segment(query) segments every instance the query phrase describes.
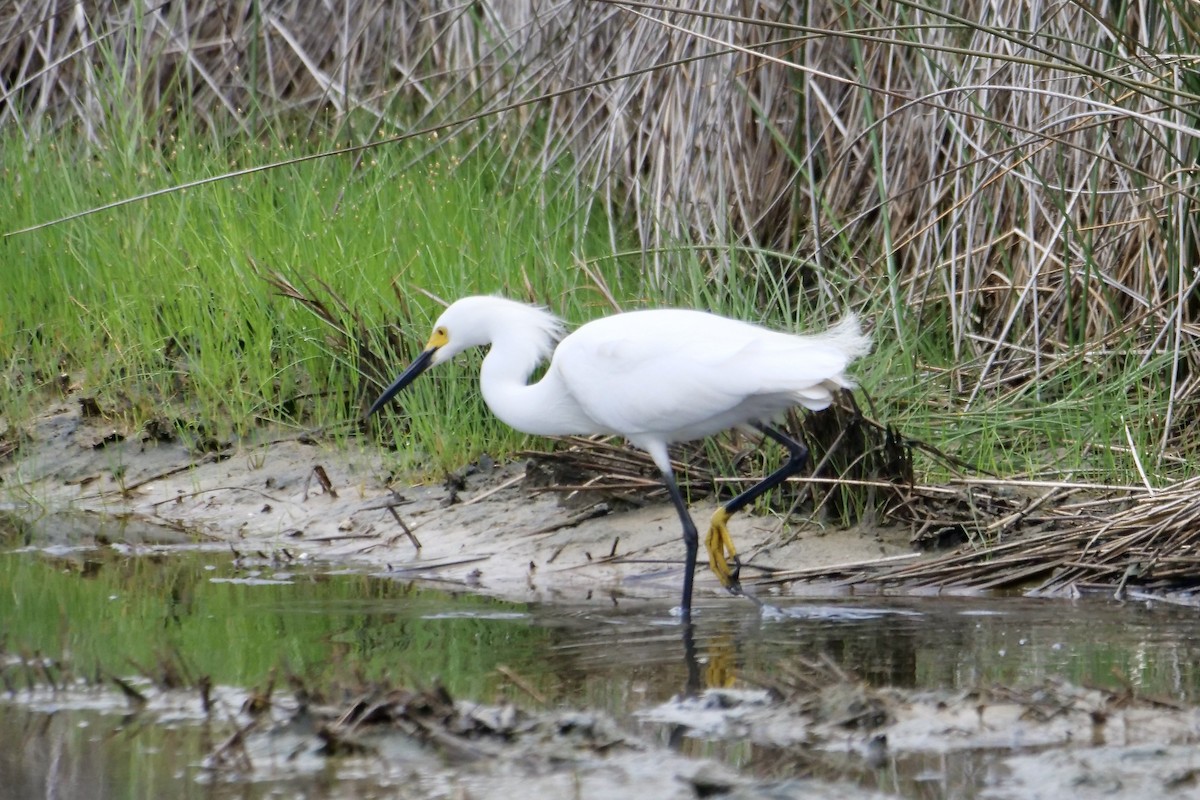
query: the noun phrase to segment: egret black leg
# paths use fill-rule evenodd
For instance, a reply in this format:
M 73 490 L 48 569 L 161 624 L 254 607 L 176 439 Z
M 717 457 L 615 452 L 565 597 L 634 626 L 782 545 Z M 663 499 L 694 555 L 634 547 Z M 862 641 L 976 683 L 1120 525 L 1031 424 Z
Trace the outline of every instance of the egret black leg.
M 807 460 L 808 450 L 806 446 L 773 427 L 759 424 L 755 426 L 761 432 L 787 449 L 789 453 L 788 461 L 761 481 L 726 503 L 724 507 L 727 514 L 732 515 L 757 499 L 765 493 L 776 487 L 789 477 L 798 473 Z
M 698 552 L 698 533 L 672 472 L 663 471 L 662 477 L 672 501 L 676 508 L 683 527 L 683 538 L 686 552 L 683 588 L 681 604 L 682 614 L 685 621 L 690 621 L 694 575 Z
M 727 525 L 731 516 L 799 471 L 807 460 L 808 452 L 806 446 L 771 426 L 756 424 L 758 430 L 787 449 L 789 453 L 788 461 L 761 481 L 735 497 L 714 513 L 706 541 L 710 567 L 725 587 L 736 593 L 741 593 L 738 578 L 740 565 Z M 729 561 L 730 557 L 733 563 L 731 568 Z

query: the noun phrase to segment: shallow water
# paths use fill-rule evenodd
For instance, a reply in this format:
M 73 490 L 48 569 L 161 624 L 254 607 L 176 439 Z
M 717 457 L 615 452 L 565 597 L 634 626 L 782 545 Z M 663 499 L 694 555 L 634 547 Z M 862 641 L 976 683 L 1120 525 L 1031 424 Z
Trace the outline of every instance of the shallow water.
M 215 684 L 259 688 L 292 673 L 311 685 L 334 685 L 362 680 L 422 686 L 441 681 L 454 696 L 488 702 L 509 699 L 528 707 L 600 708 L 647 736 L 669 740 L 689 754 L 712 756 L 756 775 L 784 777 L 806 769 L 793 754 L 737 742 L 673 741 L 672 732 L 638 720 L 636 713 L 690 689 L 779 682 L 805 662 L 823 657 L 872 685 L 961 690 L 995 684 L 1030 685 L 1051 677 L 1193 703 L 1200 699 L 1200 618 L 1194 610 L 1147 602 L 1038 600 L 1010 597 L 837 597 L 784 599 L 766 614 L 742 598 L 706 598 L 697 608 L 693 641 L 686 641 L 668 598 L 659 603 L 570 608 L 515 604 L 412 585 L 389 577 L 194 549 L 154 555 L 120 546 L 80 549 L 69 544 L 0 554 L 0 668 L 7 699 L 0 699 L 0 798 L 374 796 L 370 780 L 360 785 L 311 775 L 293 784 L 262 782 L 209 783 L 200 762 L 221 734 L 189 719 L 166 725 L 132 713 L 120 694 L 107 693 L 86 710 L 41 692 L 38 702 L 21 702 L 33 687 L 74 677 L 142 676 L 178 675 L 185 684 L 207 675 Z M 981 765 L 978 755 L 908 762 L 890 787 L 911 796 L 972 796 Z

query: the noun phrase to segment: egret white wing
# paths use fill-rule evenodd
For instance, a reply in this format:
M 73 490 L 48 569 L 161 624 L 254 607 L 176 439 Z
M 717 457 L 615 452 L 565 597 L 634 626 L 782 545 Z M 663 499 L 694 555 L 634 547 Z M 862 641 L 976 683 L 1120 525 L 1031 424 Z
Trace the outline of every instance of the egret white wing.
M 659 310 L 616 315 L 587 324 L 563 340 L 555 354 L 554 367 L 578 403 L 601 427 L 627 435 L 727 427 L 725 417 L 754 398 L 772 410 L 802 401 L 796 395 L 812 389 L 811 405 L 828 404 L 828 389 L 819 388 L 823 382 L 844 369 L 850 358 L 832 344 L 781 333 L 702 312 L 679 310 Z
M 655 348 L 652 353 L 632 345 L 605 344 L 593 350 L 587 349 L 589 358 L 564 360 L 559 368 L 563 382 L 586 413 L 604 429 L 629 436 L 647 432 L 668 431 L 687 427 L 736 406 L 739 399 L 720 383 L 714 370 L 689 366 L 695 363 L 686 351 Z

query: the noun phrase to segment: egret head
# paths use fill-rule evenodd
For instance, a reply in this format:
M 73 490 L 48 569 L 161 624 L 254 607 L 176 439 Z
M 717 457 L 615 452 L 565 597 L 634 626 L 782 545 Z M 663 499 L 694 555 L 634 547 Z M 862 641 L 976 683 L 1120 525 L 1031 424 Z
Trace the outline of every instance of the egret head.
M 380 409 L 428 368 L 445 362 L 469 348 L 490 345 L 498 338 L 508 336 L 526 336 L 543 343 L 541 356 L 548 355 L 562 332 L 562 322 L 545 310 L 503 298 L 491 296 L 473 296 L 460 299 L 446 308 L 435 323 L 434 329 L 422 352 L 380 396 L 366 413 L 368 417 Z

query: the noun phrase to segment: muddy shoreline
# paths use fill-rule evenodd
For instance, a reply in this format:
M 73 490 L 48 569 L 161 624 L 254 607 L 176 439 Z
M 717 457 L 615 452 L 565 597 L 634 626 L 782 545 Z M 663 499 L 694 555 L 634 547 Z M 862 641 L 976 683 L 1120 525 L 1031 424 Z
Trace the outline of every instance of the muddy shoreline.
M 134 523 L 162 526 L 236 548 L 286 551 L 287 557 L 369 564 L 416 579 L 459 585 L 507 600 L 577 603 L 675 599 L 681 585 L 683 553 L 677 518 L 669 502 L 613 512 L 605 502 L 561 503 L 559 494 L 532 489 L 524 463 L 476 466 L 461 471 L 453 484 L 385 485 L 382 457 L 369 449 L 340 449 L 303 436 L 264 436 L 261 441 L 198 455 L 176 440 L 119 430 L 104 418 L 84 416 L 79 403 L 63 402 L 26 426 L 19 450 L 0 468 L 0 486 L 9 509 L 30 517 L 69 512 L 114 515 Z M 752 581 L 757 564 L 773 568 L 845 564 L 914 554 L 906 532 L 898 528 L 834 530 L 786 529 L 778 519 L 741 514 L 733 518 L 730 529 L 748 565 L 743 574 Z M 729 597 L 706 569 L 696 573 L 697 598 Z M 692 507 L 695 518 L 705 520 L 716 504 L 709 502 Z

